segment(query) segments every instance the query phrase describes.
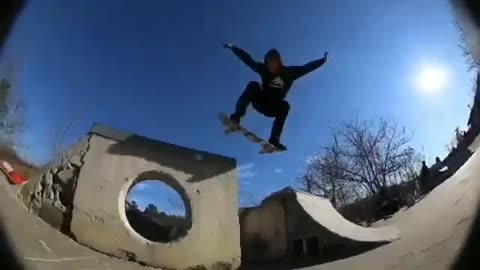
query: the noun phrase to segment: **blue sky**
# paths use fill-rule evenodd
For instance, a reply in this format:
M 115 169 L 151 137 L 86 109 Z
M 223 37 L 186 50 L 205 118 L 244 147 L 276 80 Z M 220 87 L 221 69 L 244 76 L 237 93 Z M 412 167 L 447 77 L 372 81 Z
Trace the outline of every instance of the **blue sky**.
M 329 140 L 329 127 L 358 116 L 367 119 L 387 118 L 395 120 L 415 132 L 413 145 L 424 152 L 430 161 L 445 154 L 444 146 L 450 139 L 456 126 L 465 126 L 471 101 L 472 75 L 468 73 L 457 44 L 457 35 L 448 1 L 427 0 L 382 1 L 372 0 L 319 1 L 313 0 L 295 1 L 277 0 L 273 6 L 271 1 L 141 1 L 57 1 L 32 1 L 20 19 L 2 56 L 1 72 L 14 76 L 14 86 L 26 101 L 28 126 L 24 139 L 29 147 L 25 154 L 30 160 L 46 160 L 50 155 L 48 144 L 52 130 L 63 128 L 74 118 L 74 124 L 67 139 L 68 144 L 83 136 L 95 121 L 160 140 L 237 158 L 241 174 L 241 203 L 257 201 L 271 192 L 289 185 L 294 185 L 307 157 Z M 218 112 L 231 112 L 236 99 L 248 81 L 259 79 L 229 51 L 221 47 L 222 42 L 231 42 L 245 49 L 259 60 L 269 48 L 278 48 L 287 64 L 296 65 L 322 57 L 325 50 L 330 52 L 331 62 L 295 83 L 288 97 L 292 107 L 283 138 L 290 151 L 279 155 L 267 156 L 258 155 L 258 147 L 238 136 L 225 136 L 216 117 Z M 448 67 L 451 77 L 450 84 L 440 92 L 431 94 L 420 91 L 414 82 L 423 65 Z M 250 110 L 244 124 L 262 136 L 268 136 L 272 121 Z
M 128 201 L 135 201 L 139 207 L 142 212 L 148 204 L 153 204 L 157 206 L 159 212 L 164 212 L 170 215 L 175 215 L 185 217 L 186 215 L 186 209 L 182 199 L 178 193 L 174 189 L 162 182 L 157 180 L 145 180 L 135 185 L 130 192 L 127 198 Z

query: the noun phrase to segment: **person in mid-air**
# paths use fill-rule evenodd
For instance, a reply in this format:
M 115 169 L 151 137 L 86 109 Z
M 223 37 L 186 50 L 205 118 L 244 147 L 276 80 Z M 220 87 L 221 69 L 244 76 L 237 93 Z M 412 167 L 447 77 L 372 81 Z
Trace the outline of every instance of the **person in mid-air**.
M 290 105 L 285 99 L 288 92 L 294 81 L 301 77 L 325 64 L 328 58 L 328 52 L 325 53 L 323 58 L 308 63 L 302 66 L 284 66 L 280 54 L 276 49 L 272 49 L 267 52 L 264 58 L 264 62 L 257 62 L 245 51 L 231 44 L 227 43 L 224 47 L 232 50 L 235 55 L 254 71 L 260 75 L 263 84 L 253 81 L 249 82 L 246 88 L 236 102 L 235 112 L 230 115 L 230 119 L 239 125 L 242 117 L 244 117 L 250 102 L 256 110 L 267 117 L 275 118 L 268 142 L 274 146 L 282 150 L 287 150 L 286 146 L 279 142 L 286 119 L 290 109 Z

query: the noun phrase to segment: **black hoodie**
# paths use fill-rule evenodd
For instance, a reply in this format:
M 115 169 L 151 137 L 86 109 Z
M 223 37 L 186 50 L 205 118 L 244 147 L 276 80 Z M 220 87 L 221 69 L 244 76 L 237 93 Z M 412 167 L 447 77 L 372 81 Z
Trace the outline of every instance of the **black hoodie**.
M 284 66 L 278 75 L 273 75 L 269 72 L 265 63 L 258 62 L 252 59 L 252 58 L 246 51 L 234 46 L 231 49 L 235 55 L 254 71 L 259 74 L 262 80 L 262 88 L 269 91 L 273 95 L 272 98 L 283 100 L 287 95 L 294 81 L 320 67 L 327 61 L 323 58 L 313 61 L 301 66 Z M 268 54 L 264 57 L 267 58 Z

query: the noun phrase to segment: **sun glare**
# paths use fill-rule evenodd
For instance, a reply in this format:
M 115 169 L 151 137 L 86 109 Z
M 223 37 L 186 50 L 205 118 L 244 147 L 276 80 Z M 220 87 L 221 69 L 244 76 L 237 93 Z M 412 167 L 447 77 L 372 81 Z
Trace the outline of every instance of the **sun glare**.
M 420 71 L 417 76 L 417 86 L 423 91 L 429 93 L 436 93 L 446 88 L 450 82 L 450 76 L 449 72 L 446 67 L 438 66 L 424 66 Z

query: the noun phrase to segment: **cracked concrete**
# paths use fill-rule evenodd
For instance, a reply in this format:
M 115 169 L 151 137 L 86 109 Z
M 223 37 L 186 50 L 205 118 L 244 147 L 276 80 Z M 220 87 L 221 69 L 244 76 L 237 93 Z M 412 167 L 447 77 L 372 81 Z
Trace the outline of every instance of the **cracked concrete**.
M 38 215 L 52 226 L 62 231 L 63 233 L 70 234 L 69 225 L 71 218 L 71 214 L 73 207 L 73 200 L 78 174 L 83 164 L 83 157 L 88 149 L 88 139 L 84 139 L 72 147 L 57 160 L 50 164 L 44 172 L 37 177 L 31 177 L 29 182 L 23 186 L 20 193 L 24 203 L 31 212 Z
M 77 198 L 80 207 L 73 207 L 78 219 L 75 231 L 85 245 L 123 259 L 119 260 L 101 254 L 79 245 L 42 222 L 38 217 L 31 215 L 16 202 L 11 187 L 0 186 L 0 203 L 11 206 L 0 211 L 15 249 L 21 251 L 21 261 L 31 269 L 147 269 L 137 263 L 131 263 L 126 261 L 148 262 L 149 256 L 157 256 L 157 252 L 166 252 L 167 256 L 179 256 L 182 260 L 189 259 L 191 263 L 183 269 L 233 269 L 240 261 L 207 257 L 210 247 L 225 248 L 223 244 L 232 245 L 238 220 L 223 218 L 223 215 L 237 215 L 232 206 L 218 205 L 232 195 L 225 191 L 239 192 L 229 179 L 232 175 L 222 174 L 219 179 L 214 177 L 211 169 L 198 172 L 193 170 L 204 165 L 195 162 L 210 162 L 209 156 L 204 154 L 201 160 L 192 157 L 193 165 L 186 171 L 175 172 L 174 163 L 158 164 L 165 159 L 179 154 L 170 152 L 164 156 L 152 157 L 152 151 L 138 151 L 129 156 L 126 150 L 115 145 L 119 142 L 101 136 L 90 141 L 92 148 L 86 152 L 80 174 L 90 165 L 91 171 L 78 177 L 75 195 L 85 194 Z M 473 224 L 480 193 L 480 183 L 477 178 L 480 173 L 480 153 L 475 153 L 457 173 L 408 210 L 397 213 L 394 217 L 373 225 L 378 226 L 394 224 L 402 230 L 402 238 L 394 242 L 368 252 L 342 260 L 306 268 L 331 270 L 342 269 L 399 269 L 449 269 L 459 254 Z M 139 238 L 125 226 L 119 205 L 124 205 L 123 197 L 131 184 L 138 180 L 138 172 L 145 170 L 149 172 L 159 170 L 165 172 L 162 177 L 173 175 L 175 182 L 182 181 L 180 185 L 188 196 L 191 207 L 192 226 L 188 236 L 177 242 L 159 245 Z M 247 269 L 289 269 L 293 266 L 283 264 L 253 267 Z M 98 175 L 93 171 L 106 164 L 110 164 L 112 168 L 124 168 L 116 171 L 104 170 Z M 44 194 L 44 185 L 35 184 L 31 188 L 38 194 Z M 113 195 L 105 196 L 116 189 L 121 196 L 115 200 Z M 211 253 L 231 256 L 216 249 Z M 223 183 L 226 190 L 218 189 L 217 182 Z M 211 244 L 210 240 L 218 241 L 221 237 L 225 242 Z M 18 228 L 25 226 L 29 228 L 18 234 Z M 136 170 L 129 174 L 124 167 Z M 95 246 L 99 242 L 108 244 L 103 246 Z M 89 224 L 91 219 L 96 222 L 95 226 Z M 139 158 L 132 163 L 131 156 Z M 49 201 L 48 195 L 41 200 Z M 111 156 L 112 144 L 115 154 Z M 206 261 L 199 264 L 199 258 Z M 97 182 L 90 179 L 102 179 Z M 190 178 L 198 181 L 189 182 Z M 169 261 L 162 257 L 162 262 Z M 187 242 L 188 237 L 194 237 Z M 155 249 L 160 246 L 165 249 Z
M 71 236 L 82 244 L 107 254 L 128 260 L 132 260 L 159 267 L 181 269 L 193 266 L 205 266 L 208 270 L 220 264 L 236 268 L 240 263 L 238 208 L 238 177 L 235 160 L 199 151 L 152 140 L 99 125 L 95 125 L 87 137 L 78 143 L 51 165 L 38 181 L 30 183 L 25 188 L 28 199 L 26 203 L 31 211 L 38 215 L 52 226 Z M 130 227 L 125 216 L 124 203 L 127 191 L 141 179 L 161 179 L 176 190 L 186 202 L 188 216 L 189 230 L 181 239 L 165 244 L 150 242 L 142 237 Z M 179 255 L 185 252 L 196 255 L 187 257 Z M 232 235 L 228 239 L 223 235 Z M 209 245 L 209 251 L 203 248 Z
M 421 201 L 408 210 L 382 223 L 395 223 L 400 227 L 403 233 L 402 239 L 390 244 L 357 256 L 346 259 L 325 264 L 312 266 L 307 269 L 331 270 L 342 269 L 400 270 L 407 269 L 432 269 L 447 270 L 460 252 L 472 224 L 480 191 L 480 183 L 476 181 L 480 172 L 480 153 L 476 153 L 455 176 L 445 182 Z M 29 269 L 49 270 L 72 269 L 126 269 L 138 270 L 149 268 L 127 260 L 139 260 L 137 253 L 121 248 L 118 254 L 123 260 L 115 259 L 81 246 L 44 223 L 37 217 L 28 213 L 26 207 L 22 208 L 15 198 L 14 188 L 10 186 L 6 187 L 6 179 L 0 187 L 0 204 L 10 206 L 0 209 L 1 220 L 4 222 L 12 243 L 23 264 Z M 210 269 L 223 269 L 228 269 L 232 265 L 216 263 Z M 263 269 L 289 269 L 286 265 L 276 266 L 257 267 Z M 209 269 L 202 265 L 190 266 L 190 269 Z M 28 227 L 19 233 L 18 228 Z M 220 220 L 216 219 L 216 223 L 224 223 Z
M 237 214 L 238 206 L 238 177 L 235 160 L 199 151 L 152 140 L 99 125 L 95 125 L 87 136 L 49 166 L 45 172 L 25 185 L 20 193 L 25 204 L 31 212 L 37 215 L 53 227 L 70 236 L 80 243 L 91 248 L 116 257 L 149 265 L 179 269 L 201 266 L 207 269 L 218 268 L 218 265 L 228 265 L 234 268 L 240 265 L 239 223 Z M 125 216 L 124 203 L 127 191 L 141 179 L 162 179 L 179 193 L 186 203 L 188 215 L 189 230 L 180 240 L 164 244 L 148 241 L 131 228 Z M 187 257 L 180 255 L 186 252 L 193 255 Z M 223 235 L 232 235 L 228 239 Z M 203 249 L 208 245 L 210 250 Z
M 16 190 L 7 184 L 6 180 L 3 175 L 0 175 L 0 205 L 9 205 L 0 209 L 0 232 L 6 232 L 8 239 L 12 246 L 14 252 L 24 269 L 41 270 L 86 269 L 93 270 L 103 270 L 107 269 L 124 270 L 134 270 L 159 269 L 146 267 L 132 262 L 127 262 L 104 255 L 82 246 L 72 240 L 47 224 L 38 217 L 29 213 L 27 207 L 22 205 L 16 198 Z M 20 230 L 18 228 L 28 228 Z M 6 252 L 5 248 L 2 252 Z
M 307 267 L 302 269 L 328 270 L 355 269 L 384 270 L 422 269 L 452 270 L 451 266 L 462 251 L 463 246 L 470 236 L 469 231 L 472 227 L 474 218 L 477 213 L 480 196 L 480 183 L 477 178 L 480 173 L 480 153 L 476 152 L 457 173 L 434 190 L 410 209 L 399 212 L 390 219 L 373 224 L 377 227 L 393 224 L 399 227 L 402 233 L 402 238 L 394 242 L 360 255 L 325 264 Z M 284 269 L 289 268 L 277 265 L 264 266 L 249 269 Z

